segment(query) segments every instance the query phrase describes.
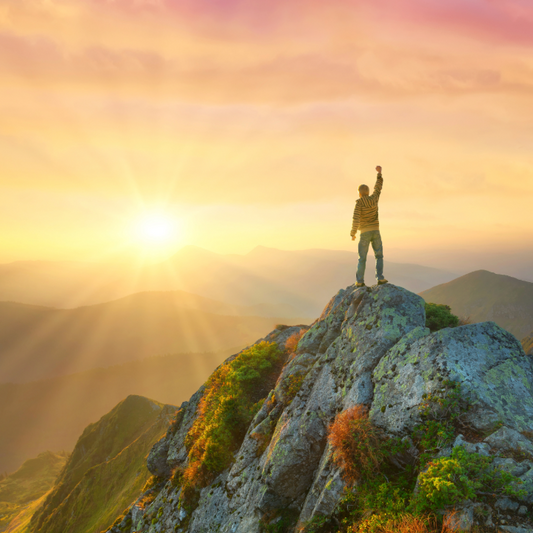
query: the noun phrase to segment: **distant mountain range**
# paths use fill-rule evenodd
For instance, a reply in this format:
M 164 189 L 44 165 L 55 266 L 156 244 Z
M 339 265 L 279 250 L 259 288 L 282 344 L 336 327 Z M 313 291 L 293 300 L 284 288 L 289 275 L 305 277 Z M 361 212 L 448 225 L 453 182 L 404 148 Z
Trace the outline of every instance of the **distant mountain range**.
M 492 321 L 514 334 L 518 339 L 522 339 L 533 331 L 533 283 L 523 281 L 507 276 L 479 270 L 419 293 L 426 301 L 436 303 L 449 305 L 454 313 L 462 317 L 469 317 L 473 322 Z
M 243 347 L 268 333 L 279 322 L 293 324 L 303 320 L 250 316 L 257 308 L 232 306 L 180 291 L 139 293 L 115 301 L 72 309 L 55 309 L 0 301 L 0 382 L 24 382 L 82 371 L 92 368 L 117 364 L 150 356 L 182 352 L 210 352 Z
M 85 372 L 28 383 L 16 383 L 0 384 L 0 425 L 2 437 L 0 441 L 0 472 L 11 472 L 18 468 L 25 460 L 45 450 L 72 450 L 80 434 L 87 425 L 96 421 L 128 395 L 135 394 L 155 398 L 164 403 L 179 405 L 191 396 L 221 362 L 236 351 L 227 350 L 222 352 L 197 354 L 191 353 L 152 357 L 106 368 L 93 369 Z
M 321 312 L 331 293 L 354 282 L 358 255 L 353 252 L 322 250 L 284 251 L 260 246 L 245 255 L 222 255 L 189 245 L 165 262 L 144 267 L 123 263 L 104 264 L 73 262 L 24 261 L 0 265 L 0 301 L 9 301 L 50 307 L 69 308 L 105 302 L 143 291 L 158 291 L 181 290 L 239 306 L 258 306 L 254 314 L 262 316 L 315 317 Z M 410 264 L 391 263 L 386 261 L 386 275 L 391 282 L 417 292 L 454 279 L 456 274 L 443 270 Z M 373 258 L 368 258 L 367 283 L 373 283 Z

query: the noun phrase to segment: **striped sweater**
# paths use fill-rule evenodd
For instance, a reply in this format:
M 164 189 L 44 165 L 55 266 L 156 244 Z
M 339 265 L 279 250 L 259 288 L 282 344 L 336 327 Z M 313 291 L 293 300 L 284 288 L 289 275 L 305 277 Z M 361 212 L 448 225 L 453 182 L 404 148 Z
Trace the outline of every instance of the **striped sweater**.
M 379 230 L 378 207 L 378 203 L 383 183 L 383 178 L 380 172 L 378 173 L 376 183 L 374 189 L 373 194 L 368 196 L 364 196 L 356 200 L 356 203 L 353 216 L 353 221 L 351 233 L 351 236 L 354 236 L 358 230 L 362 233 L 374 230 Z

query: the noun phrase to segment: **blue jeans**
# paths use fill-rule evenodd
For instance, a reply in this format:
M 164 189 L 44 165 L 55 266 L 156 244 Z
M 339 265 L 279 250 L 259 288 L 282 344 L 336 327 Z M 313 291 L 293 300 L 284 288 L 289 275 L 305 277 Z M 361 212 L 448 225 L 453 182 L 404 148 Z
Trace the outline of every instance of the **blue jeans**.
M 383 247 L 380 232 L 379 230 L 365 232 L 360 234 L 360 238 L 358 248 L 359 260 L 356 278 L 358 283 L 363 283 L 369 246 L 371 244 L 374 251 L 376 262 L 376 276 L 377 280 L 384 280 L 383 269 Z

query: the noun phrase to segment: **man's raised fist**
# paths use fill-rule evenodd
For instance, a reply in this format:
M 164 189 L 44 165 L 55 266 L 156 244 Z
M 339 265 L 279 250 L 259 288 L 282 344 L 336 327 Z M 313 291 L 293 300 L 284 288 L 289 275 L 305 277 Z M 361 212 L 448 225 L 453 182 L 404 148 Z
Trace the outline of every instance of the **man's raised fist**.
M 376 171 L 379 173 L 381 173 L 382 169 L 382 167 L 380 166 L 376 166 Z

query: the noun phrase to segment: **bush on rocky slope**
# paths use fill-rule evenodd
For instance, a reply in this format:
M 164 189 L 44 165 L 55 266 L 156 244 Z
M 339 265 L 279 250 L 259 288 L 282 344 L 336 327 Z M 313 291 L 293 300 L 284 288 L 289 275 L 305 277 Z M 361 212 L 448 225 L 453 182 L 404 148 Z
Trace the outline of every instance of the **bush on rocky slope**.
M 274 383 L 279 373 L 282 354 L 274 343 L 261 342 L 245 350 L 229 363 L 221 365 L 212 375 L 206 384 L 206 389 L 198 407 L 199 415 L 187 435 L 185 442 L 188 449 L 189 462 L 184 474 L 184 480 L 188 485 L 202 487 L 211 481 L 232 463 L 234 452 L 241 444 L 249 424 L 261 406 L 271 387 L 265 386 L 269 379 Z
M 369 420 L 367 407 L 361 405 L 357 405 L 338 414 L 329 430 L 328 440 L 333 450 L 333 459 L 335 463 L 343 472 L 345 478 L 349 483 L 354 483 L 361 479 L 372 475 L 379 467 L 384 457 L 383 448 L 380 444 L 380 437 L 377 430 Z
M 433 332 L 449 327 L 458 327 L 460 320 L 456 315 L 452 314 L 450 306 L 442 304 L 427 303 L 425 304 L 426 318 L 426 326 Z
M 365 407 L 358 405 L 339 414 L 331 426 L 328 438 L 335 464 L 340 468 L 348 484 L 343 497 L 334 513 L 329 517 L 318 516 L 300 528 L 300 533 L 386 533 L 390 531 L 417 531 L 433 533 L 448 529 L 446 517 L 438 511 L 445 509 L 452 510 L 466 500 L 493 504 L 501 497 L 523 498 L 527 493 L 520 488 L 522 480 L 506 471 L 494 466 L 492 457 L 466 451 L 462 445 L 451 447 L 459 435 L 461 414 L 470 408 L 461 397 L 459 384 L 446 384 L 442 394 L 429 397 L 418 407 L 425 420 L 406 437 L 400 438 L 387 435 L 374 426 L 368 418 Z

